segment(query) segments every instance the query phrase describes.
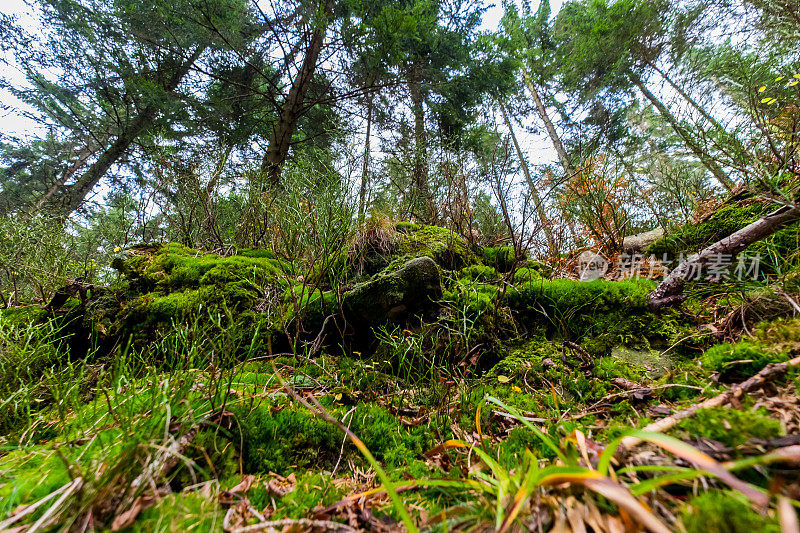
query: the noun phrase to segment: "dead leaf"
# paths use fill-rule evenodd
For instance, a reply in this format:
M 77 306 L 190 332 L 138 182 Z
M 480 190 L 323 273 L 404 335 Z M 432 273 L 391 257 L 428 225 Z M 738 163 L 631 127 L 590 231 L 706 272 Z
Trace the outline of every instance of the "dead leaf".
M 296 489 L 296 478 L 294 473 L 290 474 L 287 478 L 274 473 L 270 473 L 271 477 L 266 484 L 266 488 L 271 495 L 278 497 L 282 497 L 292 492 Z
M 131 506 L 125 511 L 115 516 L 111 526 L 112 531 L 117 531 L 128 528 L 133 524 L 140 513 L 144 510 L 152 506 L 157 502 L 159 498 L 164 496 L 172 492 L 168 485 L 158 488 L 157 493 L 141 495 L 135 499 Z

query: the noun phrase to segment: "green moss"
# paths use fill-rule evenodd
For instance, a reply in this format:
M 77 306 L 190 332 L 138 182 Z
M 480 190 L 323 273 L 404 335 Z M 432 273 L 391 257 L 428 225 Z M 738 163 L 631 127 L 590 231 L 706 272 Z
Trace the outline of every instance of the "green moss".
M 412 233 L 418 231 L 424 227 L 421 225 L 405 221 L 401 221 L 396 224 L 395 228 L 398 232 L 407 233 Z
M 327 422 L 302 409 L 294 409 L 286 405 L 274 406 L 278 411 L 273 413 L 273 406 L 265 404 L 250 413 L 240 416 L 244 446 L 243 453 L 246 472 L 273 472 L 287 476 L 293 470 L 327 466 L 335 459 L 335 451 L 341 443 L 340 439 Z
M 198 492 L 183 493 L 170 494 L 157 500 L 153 506 L 143 510 L 131 527 L 123 531 L 148 533 L 153 532 L 166 533 L 174 531 L 213 531 L 219 529 L 227 510 L 219 505 L 215 497 L 209 497 Z
M 485 282 L 498 279 L 498 272 L 494 267 L 481 265 L 471 265 L 464 268 L 460 271 L 460 277 L 475 281 Z
M 596 356 L 609 355 L 613 347 L 621 344 L 635 349 L 650 349 L 651 340 L 663 341 L 673 334 L 677 325 L 674 311 L 656 315 L 647 311 L 647 294 L 656 286 L 653 281 L 641 279 L 614 281 L 598 280 L 590 282 L 584 282 L 562 279 L 548 280 L 541 278 L 520 283 L 507 291 L 504 303 L 526 320 L 532 320 L 544 326 L 553 338 L 577 340 L 587 351 Z
M 154 323 L 163 322 L 168 323 L 173 320 L 181 320 L 198 311 L 201 301 L 198 290 L 188 290 L 181 292 L 176 292 L 164 295 L 146 295 L 132 302 L 132 313 L 130 319 L 135 320 L 139 319 L 144 323 Z
M 4 309 L 0 309 L 0 320 L 2 320 L 3 324 L 17 328 L 24 328 L 29 326 L 42 323 L 48 319 L 49 313 L 41 307 L 37 305 L 31 305 L 29 306 L 21 306 Z
M 0 457 L 0 520 L 6 519 L 14 508 L 23 503 L 31 503 L 49 494 L 62 486 L 70 480 L 70 476 L 66 466 L 62 460 L 43 446 L 39 446 L 26 450 L 13 451 L 4 456 Z M 43 476 L 44 471 L 47 475 Z
M 240 416 L 243 428 L 245 469 L 249 472 L 274 472 L 284 475 L 298 469 L 331 468 L 338 458 L 344 435 L 329 423 L 301 408 L 263 404 L 252 412 Z M 421 473 L 419 462 L 423 452 L 433 445 L 426 427 L 409 428 L 403 425 L 398 418 L 383 407 L 369 404 L 359 404 L 348 419 L 351 430 L 360 438 L 375 457 L 385 464 L 395 479 L 399 479 L 402 473 L 412 471 Z M 345 453 L 358 464 L 365 464 L 365 460 L 351 444 L 346 446 Z M 346 413 L 343 407 L 328 406 L 331 413 L 340 419 Z
M 790 345 L 800 342 L 800 319 L 796 318 L 783 318 L 770 322 L 763 322 L 758 324 L 753 333 L 756 339 L 774 345 Z
M 450 230 L 436 226 L 417 226 L 416 230 L 408 227 L 408 231 L 398 229 L 402 233 L 397 246 L 398 253 L 411 258 L 426 256 L 430 257 L 443 268 L 450 270 L 457 270 L 476 261 L 466 240 Z
M 720 373 L 723 380 L 728 381 L 738 381 L 754 375 L 769 363 L 787 360 L 785 353 L 768 345 L 761 341 L 742 341 L 736 344 L 724 343 L 716 345 L 707 350 L 700 360 L 703 368 Z
M 294 490 L 282 497 L 276 497 L 269 494 L 262 483 L 255 485 L 247 494 L 253 506 L 258 509 L 271 508 L 274 499 L 276 505 L 275 513 L 270 516 L 271 520 L 307 518 L 310 510 L 318 506 L 327 507 L 341 500 L 345 495 L 332 481 L 329 477 L 319 474 L 308 473 L 304 474 L 296 473 L 297 483 Z
M 657 241 L 645 249 L 645 254 L 652 254 L 660 257 L 663 253 L 675 256 L 680 253 L 693 253 L 733 233 L 759 218 L 764 214 L 765 208 L 764 204 L 757 203 L 745 206 L 733 205 L 726 205 L 717 210 L 708 220 L 700 223 L 689 223 L 682 226 L 672 233 Z
M 638 350 L 627 348 L 623 346 L 616 346 L 612 351 L 612 358 L 618 365 L 626 365 L 633 369 L 639 377 L 636 379 L 657 379 L 666 374 L 672 366 L 672 361 L 668 355 L 662 353 L 658 350 Z
M 752 533 L 757 531 L 764 533 L 778 533 L 781 529 L 776 519 L 765 516 L 752 509 L 751 505 L 739 494 L 727 491 L 707 492 L 697 497 L 692 498 L 681 514 L 682 522 L 688 533 Z
M 357 285 L 343 294 L 343 308 L 351 318 L 363 323 L 378 324 L 387 320 L 401 320 L 413 315 L 420 315 L 431 309 L 433 305 L 442 296 L 441 277 L 439 267 L 430 257 L 424 256 L 409 261 L 395 271 L 387 271 L 362 284 Z
M 500 272 L 509 272 L 512 268 L 515 262 L 515 256 L 516 256 L 514 248 L 510 246 L 503 246 L 499 247 L 486 247 L 482 248 L 482 260 L 485 265 L 493 267 Z
M 715 407 L 699 410 L 695 415 L 682 421 L 675 429 L 678 433 L 690 438 L 703 437 L 717 441 L 728 447 L 735 448 L 747 443 L 751 439 L 765 440 L 778 437 L 782 434 L 781 424 L 779 420 L 769 417 L 767 411 L 763 409 L 746 411 L 721 407 Z
M 562 351 L 561 343 L 548 340 L 540 335 L 524 342 L 513 342 L 508 344 L 508 350 L 505 355 L 486 375 L 492 379 L 502 375 L 509 377 L 522 377 L 525 373 L 530 371 L 539 372 L 543 371 L 542 361 L 547 358 L 559 361 Z
M 230 282 L 249 281 L 258 286 L 262 286 L 280 279 L 292 269 L 273 257 L 271 253 L 251 250 L 242 255 L 223 257 L 213 254 L 208 254 L 173 243 L 157 247 L 144 247 L 131 250 L 120 270 L 138 286 L 145 290 L 159 289 L 174 290 L 180 288 L 196 288 L 202 285 L 218 285 Z
M 537 270 L 533 268 L 527 267 L 522 267 L 515 272 L 514 277 L 514 283 L 524 283 L 531 282 L 542 279 L 542 274 Z
M 442 296 L 442 300 L 465 314 L 470 319 L 476 319 L 486 312 L 493 309 L 500 290 L 498 286 L 490 284 L 482 284 L 468 276 L 466 276 L 452 283 Z M 489 273 L 480 269 L 489 267 L 467 267 L 474 270 L 469 273 L 478 277 Z

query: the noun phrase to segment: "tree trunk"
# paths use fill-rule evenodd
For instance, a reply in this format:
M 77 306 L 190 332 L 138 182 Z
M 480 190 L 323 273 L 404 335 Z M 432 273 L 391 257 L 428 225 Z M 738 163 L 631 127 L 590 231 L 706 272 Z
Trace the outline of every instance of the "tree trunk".
M 647 62 L 648 66 L 656 72 L 686 101 L 717 129 L 722 132 L 727 133 L 724 127 L 675 82 L 663 71 L 654 64 L 648 61 Z
M 718 163 L 706 153 L 672 113 L 666 107 L 645 85 L 640 78 L 633 76 L 633 82 L 640 90 L 645 97 L 655 106 L 661 116 L 670 123 L 674 130 L 683 140 L 686 145 L 700 160 L 703 164 L 722 185 L 730 192 L 736 186 L 733 182 L 725 173 Z
M 750 245 L 767 237 L 780 229 L 784 226 L 800 219 L 800 208 L 794 205 L 781 207 L 781 208 L 737 231 L 731 235 L 715 243 L 689 258 L 670 273 L 664 281 L 653 291 L 648 296 L 648 303 L 650 308 L 655 310 L 668 305 L 681 302 L 685 297 L 681 294 L 686 280 L 695 273 L 697 268 L 706 264 L 711 260 L 724 254 L 732 257 Z
M 556 257 L 559 251 L 550 226 L 547 220 L 542 200 L 532 179 L 527 162 L 521 149 L 516 136 L 511 122 L 504 104 L 500 102 L 500 108 L 505 124 L 509 131 L 526 181 L 535 205 L 535 209 L 540 220 L 548 243 L 549 251 L 552 257 Z
M 268 147 L 262 161 L 261 170 L 266 176 L 271 187 L 276 188 L 280 187 L 280 180 L 282 167 L 288 156 L 292 137 L 296 131 L 298 122 L 306 108 L 305 96 L 311 84 L 327 32 L 327 19 L 324 24 L 315 25 L 313 30 L 307 32 L 309 43 L 302 64 L 293 82 L 268 142 Z M 331 0 L 325 0 L 322 15 L 326 20 L 332 9 Z
M 94 155 L 98 147 L 94 142 L 90 141 L 79 153 L 72 165 L 64 170 L 58 180 L 49 187 L 45 192 L 34 204 L 27 214 L 31 216 L 39 212 L 47 203 L 51 202 L 51 198 L 62 189 L 72 176 L 85 165 L 91 156 Z
M 369 178 L 370 142 L 372 119 L 374 98 L 374 94 L 370 93 L 367 108 L 367 122 L 363 163 L 361 183 L 359 194 L 359 221 L 362 223 L 365 217 L 366 205 L 366 196 Z
M 417 213 L 425 222 L 434 223 L 438 220 L 437 210 L 429 186 L 427 149 L 427 137 L 425 125 L 425 111 L 420 79 L 416 72 L 413 72 L 409 84 L 412 102 L 412 111 L 415 121 L 414 133 L 415 143 L 414 158 L 412 174 L 413 188 L 411 196 L 412 212 L 416 211 L 414 205 L 417 199 L 421 199 L 424 207 L 424 213 Z
M 718 132 L 725 136 L 725 140 L 735 144 L 739 155 L 746 156 L 747 151 L 737 136 L 729 133 L 722 124 L 718 121 L 687 93 L 663 71 L 653 63 L 647 62 L 647 64 L 663 78 L 676 92 L 696 110 L 701 114 L 701 116 L 711 123 Z
M 569 178 L 575 175 L 575 170 L 571 163 L 564 147 L 541 99 L 535 86 L 532 81 L 527 69 L 523 66 L 522 71 L 525 83 L 533 99 L 540 117 L 545 125 L 547 132 L 556 151 L 567 178 Z
M 157 116 L 159 110 L 157 106 L 151 105 L 146 107 L 136 116 L 128 122 L 115 140 L 73 185 L 65 189 L 66 200 L 59 207 L 63 214 L 69 214 L 78 209 L 87 196 L 108 171 L 130 147 L 141 134 L 150 127 Z M 163 86 L 164 90 L 170 93 L 175 91 L 183 78 L 187 75 L 192 66 L 205 49 L 205 46 L 199 46 L 192 55 L 177 67 L 172 75 Z

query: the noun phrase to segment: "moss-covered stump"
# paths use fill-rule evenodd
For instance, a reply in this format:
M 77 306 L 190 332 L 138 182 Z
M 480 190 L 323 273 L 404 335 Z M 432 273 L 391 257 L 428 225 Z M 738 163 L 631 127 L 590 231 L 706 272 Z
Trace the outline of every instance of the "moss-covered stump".
M 381 275 L 368 282 L 358 285 L 344 294 L 344 310 L 348 317 L 364 324 L 377 324 L 387 321 L 399 321 L 428 310 L 442 295 L 441 277 L 437 264 L 429 257 L 418 257 L 407 262 L 398 270 Z

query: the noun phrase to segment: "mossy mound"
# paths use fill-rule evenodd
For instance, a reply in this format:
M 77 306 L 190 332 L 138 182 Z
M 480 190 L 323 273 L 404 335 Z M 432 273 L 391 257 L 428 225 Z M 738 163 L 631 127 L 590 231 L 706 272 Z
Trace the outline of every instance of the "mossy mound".
M 277 259 L 270 252 L 261 250 L 243 250 L 240 254 L 226 257 L 211 253 L 205 253 L 174 243 L 164 245 L 144 246 L 129 250 L 113 264 L 131 283 L 131 289 L 141 292 L 155 291 L 170 291 L 211 286 L 223 287 L 232 284 L 245 283 L 256 286 L 263 286 L 292 274 L 291 266 Z
M 395 271 L 379 275 L 372 280 L 358 285 L 343 295 L 344 309 L 348 315 L 363 323 L 374 324 L 390 320 L 399 320 L 419 313 L 428 308 L 441 297 L 442 292 L 440 275 L 438 267 L 430 257 L 422 256 L 411 260 Z
M 636 278 L 622 281 L 599 280 L 588 282 L 561 279 L 549 280 L 539 278 L 517 284 L 506 292 L 505 302 L 521 319 L 533 322 L 546 330 L 549 336 L 566 340 L 578 340 L 592 355 L 608 355 L 614 346 L 623 345 L 638 349 L 649 349 L 651 341 L 669 339 L 678 324 L 672 311 L 657 315 L 647 310 L 647 294 L 655 287 L 655 283 L 649 280 Z
M 295 278 L 291 265 L 277 259 L 270 252 L 261 250 L 243 250 L 237 255 L 222 257 L 216 254 L 202 252 L 173 243 L 171 244 L 139 247 L 126 251 L 113 265 L 128 281 L 128 286 L 122 298 L 116 324 L 118 336 L 133 335 L 134 340 L 145 340 L 155 329 L 167 327 L 174 323 L 199 320 L 199 324 L 210 329 L 218 328 L 234 322 L 242 336 L 258 337 L 266 343 L 280 331 L 280 318 L 286 313 L 281 306 L 280 295 Z M 101 323 L 111 321 L 111 313 L 100 314 Z
M 441 267 L 448 270 L 458 270 L 467 265 L 476 263 L 477 259 L 470 248 L 469 244 L 463 237 L 448 229 L 430 225 L 424 226 L 406 223 L 396 225 L 400 235 L 397 245 L 397 252 L 403 261 L 413 258 L 426 256 L 431 258 Z

